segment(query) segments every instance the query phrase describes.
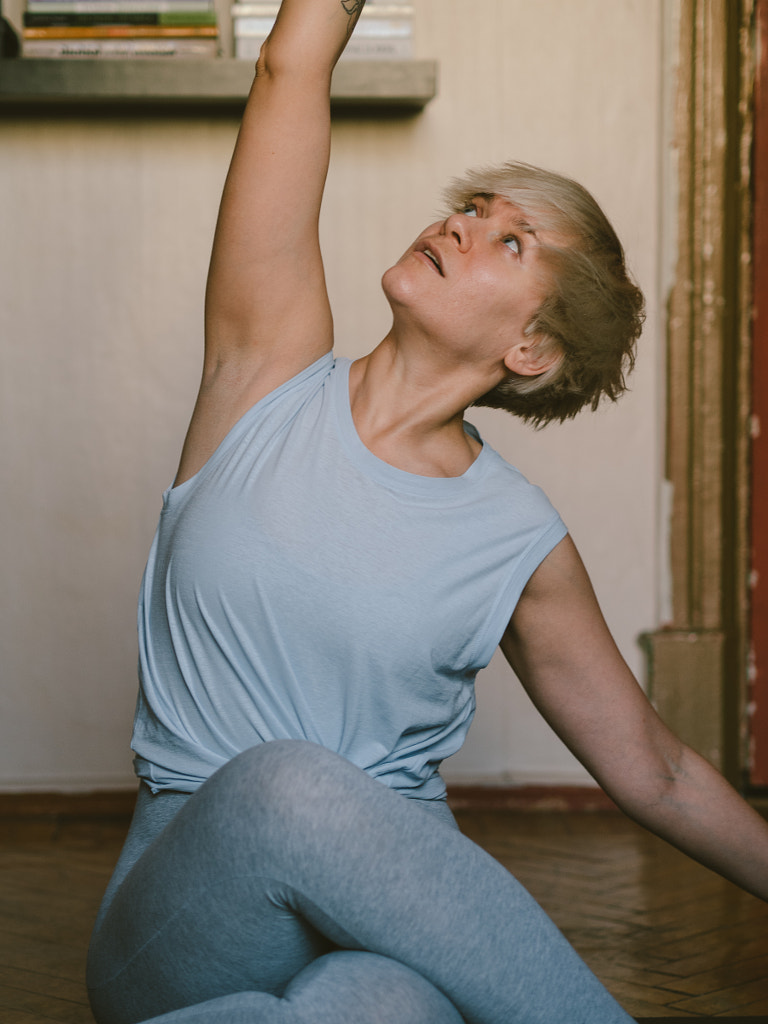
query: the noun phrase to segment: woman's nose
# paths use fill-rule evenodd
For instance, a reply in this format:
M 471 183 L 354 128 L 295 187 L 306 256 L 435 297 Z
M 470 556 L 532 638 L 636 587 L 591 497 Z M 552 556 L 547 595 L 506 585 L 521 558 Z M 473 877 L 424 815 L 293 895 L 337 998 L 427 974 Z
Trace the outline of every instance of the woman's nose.
M 471 241 L 471 218 L 463 213 L 453 213 L 443 222 L 443 234 L 453 237 L 462 251 L 470 247 Z

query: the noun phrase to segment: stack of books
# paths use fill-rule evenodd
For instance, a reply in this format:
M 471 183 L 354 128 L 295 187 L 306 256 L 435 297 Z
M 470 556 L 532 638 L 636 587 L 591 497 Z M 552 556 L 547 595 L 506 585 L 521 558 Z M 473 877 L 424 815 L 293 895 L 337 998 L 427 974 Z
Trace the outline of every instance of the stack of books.
M 412 58 L 413 4 L 387 2 L 387 0 L 368 0 L 346 47 L 342 59 L 385 59 L 402 60 Z M 272 28 L 279 8 L 279 3 L 252 2 L 248 0 L 237 0 L 232 7 L 235 58 L 254 60 L 258 58 L 261 46 Z
M 22 56 L 32 58 L 138 58 L 155 57 L 210 58 L 218 55 L 218 30 L 213 0 L 27 0 L 22 41 Z

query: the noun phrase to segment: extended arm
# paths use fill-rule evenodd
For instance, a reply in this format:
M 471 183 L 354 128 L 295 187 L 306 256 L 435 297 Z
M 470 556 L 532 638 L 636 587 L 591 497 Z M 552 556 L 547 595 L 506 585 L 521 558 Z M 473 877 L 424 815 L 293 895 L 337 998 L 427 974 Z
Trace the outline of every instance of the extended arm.
M 608 793 L 630 817 L 701 862 L 764 900 L 768 900 L 768 825 L 706 761 L 681 742 L 660 720 L 623 660 L 605 624 L 584 567 L 570 538 L 566 538 L 544 561 L 529 582 L 502 642 L 502 650 L 543 716 Z
M 177 483 L 198 471 L 232 426 L 252 404 L 332 348 L 332 323 L 318 238 L 318 222 L 330 151 L 330 87 L 332 71 L 361 11 L 364 0 L 283 0 L 273 31 L 263 46 L 222 196 L 207 283 L 205 313 L 205 353 L 202 384 L 183 451 Z

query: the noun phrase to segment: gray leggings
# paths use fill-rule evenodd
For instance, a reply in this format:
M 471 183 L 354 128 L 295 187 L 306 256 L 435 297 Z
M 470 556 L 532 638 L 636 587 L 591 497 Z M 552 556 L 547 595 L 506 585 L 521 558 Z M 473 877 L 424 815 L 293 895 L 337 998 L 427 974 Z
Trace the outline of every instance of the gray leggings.
M 457 1024 L 629 1024 L 630 1020 L 526 891 L 500 865 L 458 831 L 445 805 L 405 799 L 335 754 L 305 741 L 276 741 L 246 750 L 210 778 L 194 795 L 142 792 L 126 845 L 96 922 L 89 952 L 88 982 L 93 1011 L 99 1024 L 130 1024 L 149 1020 L 170 1024 Z

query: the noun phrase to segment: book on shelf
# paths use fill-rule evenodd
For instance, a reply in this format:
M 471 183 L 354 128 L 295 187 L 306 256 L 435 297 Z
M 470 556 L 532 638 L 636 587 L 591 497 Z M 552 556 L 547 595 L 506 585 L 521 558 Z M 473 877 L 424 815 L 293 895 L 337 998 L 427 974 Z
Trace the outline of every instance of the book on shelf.
M 341 60 L 407 60 L 412 58 L 412 47 L 409 41 L 404 41 L 381 39 L 357 39 L 353 37 L 347 44 Z M 255 62 L 259 56 L 261 47 L 267 35 L 234 35 L 234 54 L 236 58 Z
M 218 31 L 214 0 L 27 0 L 22 35 L 22 55 L 29 57 L 77 57 L 218 56 Z M 341 59 L 409 59 L 412 55 L 413 4 L 386 0 L 367 0 Z M 237 58 L 257 60 L 262 44 L 271 30 L 280 7 L 280 3 L 237 0 L 232 7 L 234 54 Z
M 22 47 L 23 57 L 74 57 L 214 57 L 218 55 L 218 25 L 213 0 L 28 0 L 23 18 Z
M 116 22 L 126 15 L 145 13 L 157 14 L 168 13 L 176 16 L 205 14 L 215 19 L 215 11 L 211 0 L 27 0 L 25 15 L 67 15 L 94 14 L 111 16 Z
M 385 2 L 381 0 L 370 1 L 363 9 L 341 59 L 408 59 L 412 56 L 413 4 Z M 252 60 L 257 59 L 262 44 L 273 27 L 279 8 L 278 3 L 262 3 L 239 0 L 232 5 L 233 30 L 235 57 Z
M 396 0 L 368 0 L 359 17 L 358 24 L 371 18 L 397 17 L 402 18 L 412 18 L 414 10 L 413 4 Z M 236 0 L 235 8 L 242 8 L 252 15 L 260 15 L 274 19 L 277 15 L 281 5 L 277 2 L 265 0 Z M 61 0 L 49 0 L 49 2 L 61 2 Z
M 111 26 L 115 25 L 128 26 L 134 25 L 147 26 L 216 26 L 216 15 L 212 9 L 197 11 L 139 11 L 121 12 L 118 17 L 114 12 L 25 12 L 23 22 L 25 28 L 78 27 Z
M 93 59 L 100 58 L 177 58 L 200 59 L 216 58 L 218 51 L 217 39 L 173 38 L 167 39 L 150 37 L 139 39 L 122 38 L 102 39 L 43 39 L 26 41 L 24 45 L 25 56 L 32 58 L 72 59 L 79 58 Z
M 24 29 L 24 39 L 29 41 L 59 39 L 98 39 L 119 38 L 138 39 L 145 38 L 217 38 L 218 32 L 216 26 L 198 25 L 184 26 L 103 24 L 90 26 L 65 26 L 59 25 Z
M 390 0 L 386 3 L 382 2 L 369 6 L 364 7 L 354 29 L 353 35 L 371 23 L 389 23 L 396 26 L 400 29 L 407 25 L 411 27 L 413 18 L 413 5 L 408 3 L 394 3 Z M 232 16 L 255 17 L 263 18 L 273 24 L 277 16 L 280 7 L 280 3 L 259 2 L 255 0 L 236 0 L 232 8 Z M 49 2 L 63 2 L 63 0 L 49 0 Z

